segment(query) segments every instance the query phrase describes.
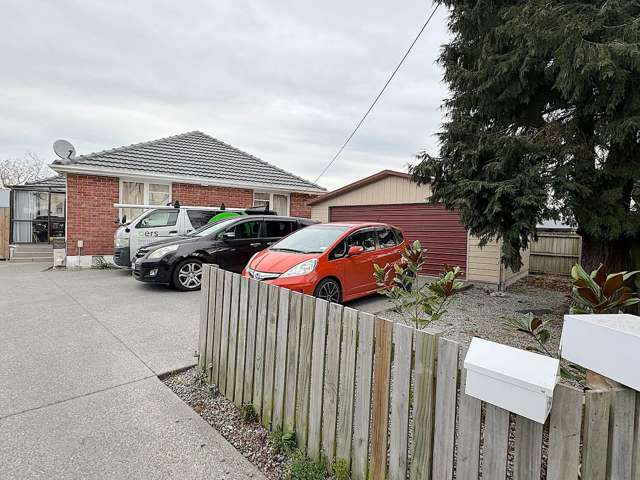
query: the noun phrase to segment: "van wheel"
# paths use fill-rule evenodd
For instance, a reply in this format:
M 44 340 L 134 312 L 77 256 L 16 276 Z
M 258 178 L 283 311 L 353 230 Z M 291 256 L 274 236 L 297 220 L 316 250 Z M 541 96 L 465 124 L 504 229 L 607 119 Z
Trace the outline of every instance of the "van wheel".
M 327 278 L 322 280 L 317 286 L 314 292 L 314 296 L 330 302 L 337 303 L 341 303 L 342 299 L 342 294 L 340 285 L 337 280 L 331 278 Z
M 195 259 L 186 259 L 179 263 L 174 270 L 172 278 L 173 286 L 179 290 L 184 291 L 192 291 L 201 289 L 202 273 L 202 261 Z

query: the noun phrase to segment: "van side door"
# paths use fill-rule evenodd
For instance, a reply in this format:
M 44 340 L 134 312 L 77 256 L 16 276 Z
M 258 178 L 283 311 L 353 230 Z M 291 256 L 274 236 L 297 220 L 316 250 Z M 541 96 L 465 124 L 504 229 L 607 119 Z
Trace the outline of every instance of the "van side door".
M 179 231 L 178 224 L 180 209 L 158 209 L 152 211 L 147 215 L 136 223 L 132 228 L 132 236 L 136 238 L 136 251 L 140 247 L 159 240 L 177 235 Z M 136 255 L 135 254 L 132 247 L 132 255 Z

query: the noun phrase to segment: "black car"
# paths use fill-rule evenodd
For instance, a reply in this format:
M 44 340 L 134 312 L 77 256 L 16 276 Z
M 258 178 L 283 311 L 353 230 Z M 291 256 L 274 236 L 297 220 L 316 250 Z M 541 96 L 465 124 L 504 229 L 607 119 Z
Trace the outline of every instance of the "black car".
M 266 248 L 294 231 L 318 222 L 304 218 L 254 215 L 229 219 L 205 226 L 187 235 L 153 243 L 139 249 L 134 260 L 133 277 L 139 281 L 174 285 L 177 289 L 186 291 L 201 289 L 202 263 L 216 264 L 224 270 L 240 273 L 254 254 Z

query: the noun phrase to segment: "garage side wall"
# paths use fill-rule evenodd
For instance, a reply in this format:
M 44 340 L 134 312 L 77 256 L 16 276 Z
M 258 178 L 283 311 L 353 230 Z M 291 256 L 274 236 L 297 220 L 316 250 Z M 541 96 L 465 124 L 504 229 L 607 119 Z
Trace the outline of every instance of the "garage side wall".
M 431 195 L 431 188 L 427 185 L 419 186 L 408 179 L 393 176 L 384 178 L 380 180 L 326 201 L 312 206 L 311 209 L 311 218 L 323 222 L 329 222 L 329 206 L 335 206 L 362 205 L 371 205 L 425 202 Z
M 500 252 L 499 242 L 490 242 L 483 247 L 480 247 L 480 239 L 469 234 L 467 243 L 468 247 L 467 260 L 467 279 L 471 281 L 485 282 L 498 285 L 501 273 L 499 260 Z
M 514 272 L 510 269 L 506 267 L 501 268 L 500 259 L 500 243 L 497 241 L 490 242 L 481 249 L 479 238 L 469 235 L 468 240 L 467 268 L 468 274 L 467 279 L 471 281 L 485 282 L 496 285 L 501 284 L 506 287 L 527 275 L 529 270 L 529 250 L 525 250 L 521 251 L 523 266 L 518 272 Z

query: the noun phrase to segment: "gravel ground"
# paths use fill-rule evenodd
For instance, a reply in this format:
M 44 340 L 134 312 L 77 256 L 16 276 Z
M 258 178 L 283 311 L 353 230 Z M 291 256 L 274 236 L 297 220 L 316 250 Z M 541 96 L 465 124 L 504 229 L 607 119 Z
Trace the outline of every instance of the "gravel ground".
M 466 349 L 474 336 L 523 349 L 536 349 L 540 346 L 528 335 L 522 332 L 515 331 L 512 327 L 505 325 L 505 320 L 531 311 L 546 323 L 551 335 L 547 348 L 552 352 L 557 352 L 562 328 L 563 315 L 568 312 L 569 302 L 570 280 L 564 277 L 540 276 L 532 275 L 516 283 L 505 292 L 498 292 L 476 285 L 455 295 L 450 304 L 446 314 L 440 320 L 430 323 L 428 329 L 442 331 L 445 337 L 457 341 Z M 388 310 L 379 316 L 395 321 L 405 321 L 404 315 Z
M 246 423 L 241 420 L 239 410 L 213 387 L 197 385 L 194 376 L 195 368 L 164 377 L 162 380 L 169 388 L 205 420 L 217 430 L 239 451 L 250 461 L 260 469 L 267 478 L 278 480 L 284 478 L 286 463 L 286 457 L 276 451 L 271 442 L 270 432 L 258 423 Z

